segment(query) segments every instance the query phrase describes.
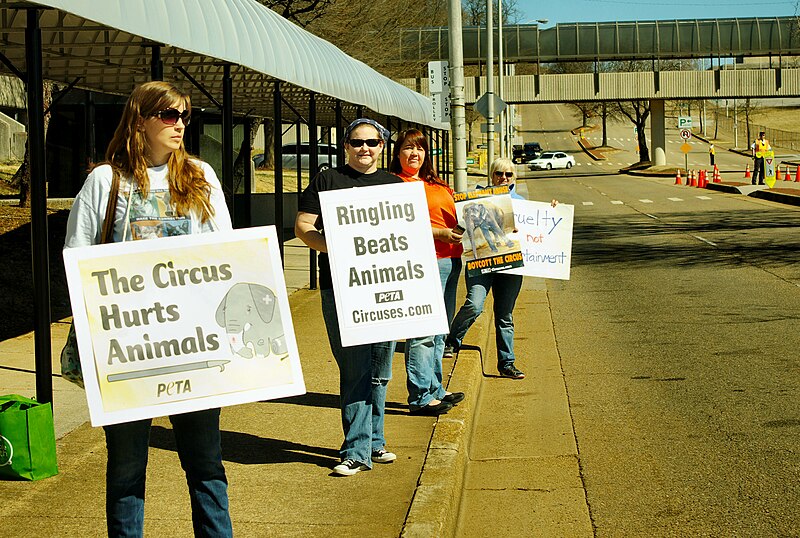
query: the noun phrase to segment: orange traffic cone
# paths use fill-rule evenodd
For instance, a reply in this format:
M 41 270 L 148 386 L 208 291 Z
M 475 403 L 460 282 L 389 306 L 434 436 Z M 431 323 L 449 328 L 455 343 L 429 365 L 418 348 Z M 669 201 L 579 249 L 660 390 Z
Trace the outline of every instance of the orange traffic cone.
M 708 179 L 707 178 L 708 174 L 706 170 L 703 170 L 702 173 L 702 184 L 700 185 L 703 189 L 704 188 L 706 187 L 708 183 Z
M 800 166 L 799 164 L 796 171 L 795 182 L 800 182 Z
M 714 183 L 721 183 L 721 175 L 719 170 L 717 166 L 715 165 L 712 179 Z
M 792 181 L 791 173 L 788 164 L 787 167 L 786 172 L 784 176 L 784 181 Z
M 776 166 L 776 181 L 778 181 L 782 180 L 782 174 L 781 176 L 780 166 Z
M 676 173 L 675 184 L 673 185 L 682 185 L 682 180 L 680 172 L 680 169 L 677 169 Z M 800 167 L 798 167 L 798 171 L 800 172 Z
M 695 187 L 697 187 L 697 182 L 694 170 L 693 170 L 691 171 L 690 172 L 690 186 Z
M 705 170 L 701 170 L 699 171 L 698 172 L 698 179 L 697 177 L 698 188 L 704 188 L 704 184 L 706 172 Z
M 750 178 L 752 177 L 751 174 L 749 167 L 749 162 L 746 166 L 746 168 L 744 178 Z

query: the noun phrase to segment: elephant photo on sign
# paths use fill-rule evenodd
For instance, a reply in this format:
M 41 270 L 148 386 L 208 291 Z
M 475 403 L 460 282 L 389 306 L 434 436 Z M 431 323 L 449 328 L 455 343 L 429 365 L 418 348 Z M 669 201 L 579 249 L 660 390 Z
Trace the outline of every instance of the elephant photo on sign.
M 280 357 L 288 355 L 288 348 L 277 300 L 275 293 L 266 286 L 252 283 L 236 283 L 228 291 L 216 311 L 216 322 L 226 330 L 231 348 L 236 355 L 246 358 L 263 358 L 273 354 Z
M 504 228 L 505 213 L 502 209 L 489 202 L 472 202 L 464 205 L 462 212 L 462 219 L 465 225 L 469 245 L 472 251 L 472 259 L 481 257 L 477 251 L 482 247 L 476 234 L 477 229 L 481 231 L 486 245 L 490 250 L 492 254 L 498 253 L 498 246 L 513 247 L 515 242 L 506 235 Z

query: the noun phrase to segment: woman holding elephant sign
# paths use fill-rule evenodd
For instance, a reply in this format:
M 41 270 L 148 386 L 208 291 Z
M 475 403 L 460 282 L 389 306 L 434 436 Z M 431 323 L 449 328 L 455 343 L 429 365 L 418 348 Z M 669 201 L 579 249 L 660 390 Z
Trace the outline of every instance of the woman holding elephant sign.
M 513 310 L 522 286 L 523 279 L 521 275 L 498 272 L 491 272 L 484 274 L 466 275 L 467 295 L 466 301 L 453 319 L 447 341 L 455 350 L 459 348 L 468 330 L 481 313 L 488 293 L 492 291 L 494 299 L 494 322 L 495 326 L 498 370 L 501 376 L 513 379 L 523 379 L 526 375 L 516 367 L 514 351 L 514 331 Z M 511 198 L 523 198 L 514 188 L 516 181 L 516 168 L 511 160 L 504 158 L 497 158 L 490 165 L 490 180 L 494 186 L 509 185 Z M 551 205 L 556 206 L 558 200 L 552 200 Z M 490 233 L 484 231 L 488 241 Z
M 210 165 L 188 156 L 182 138 L 190 119 L 191 105 L 189 96 L 167 82 L 153 81 L 136 87 L 125 104 L 123 115 L 106 152 L 106 161 L 93 169 L 76 198 L 68 220 L 65 248 L 86 246 L 100 243 L 106 215 L 113 220 L 113 241 L 155 238 L 233 229 L 219 181 Z M 191 499 L 193 527 L 196 536 L 233 536 L 228 508 L 227 480 L 221 457 L 219 420 L 221 412 L 218 408 L 170 416 L 181 464 L 185 471 Z M 151 420 L 146 419 L 104 426 L 108 455 L 106 482 L 106 511 L 109 536 L 142 536 L 143 530 L 145 481 Z

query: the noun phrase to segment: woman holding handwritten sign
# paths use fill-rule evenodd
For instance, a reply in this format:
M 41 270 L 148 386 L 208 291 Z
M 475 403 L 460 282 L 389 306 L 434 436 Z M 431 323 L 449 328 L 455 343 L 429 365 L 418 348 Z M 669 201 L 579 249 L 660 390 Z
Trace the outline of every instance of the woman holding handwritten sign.
M 458 278 L 462 267 L 461 256 L 463 249 L 461 242 L 463 229 L 457 228 L 456 212 L 452 189 L 437 176 L 430 155 L 428 141 L 424 134 L 415 128 L 399 133 L 389 171 L 398 175 L 405 181 L 424 181 L 425 189 L 448 322 L 453 319 Z M 434 335 L 426 337 L 406 339 L 405 358 L 407 375 L 408 401 L 412 414 L 430 415 L 434 416 L 445 413 L 464 398 L 464 393 L 447 393 L 442 385 L 442 363 L 445 335 Z
M 189 156 L 184 146 L 183 137 L 191 115 L 190 97 L 168 82 L 155 81 L 136 86 L 125 104 L 123 115 L 106 152 L 106 161 L 93 169 L 76 198 L 68 219 L 65 248 L 93 245 L 101 242 L 101 232 L 107 213 L 113 218 L 113 242 L 233 229 L 219 180 L 209 165 Z M 196 536 L 233 536 L 228 509 L 227 481 L 221 455 L 219 422 L 220 412 L 218 408 L 170 416 L 181 464 L 185 471 L 191 500 L 193 528 Z M 151 419 L 104 426 L 108 453 L 106 480 L 106 510 L 108 536 L 141 536 L 143 531 L 145 482 Z

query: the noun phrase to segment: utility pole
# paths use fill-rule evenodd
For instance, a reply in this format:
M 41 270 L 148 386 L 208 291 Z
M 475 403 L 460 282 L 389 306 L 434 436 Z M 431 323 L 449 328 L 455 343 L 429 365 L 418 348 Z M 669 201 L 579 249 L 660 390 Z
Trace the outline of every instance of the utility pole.
M 465 89 L 461 11 L 462 7 L 460 0 L 449 0 L 449 48 L 451 91 L 451 123 L 453 154 L 454 191 L 467 191 L 467 165 L 465 103 Z
M 498 71 L 499 75 L 498 82 L 498 98 L 504 99 L 504 74 L 503 51 L 503 27 L 502 4 L 503 0 L 497 0 L 498 4 Z M 500 114 L 500 149 L 499 153 L 501 157 L 508 157 L 507 143 L 508 131 L 507 126 L 508 120 L 507 107 Z
M 493 34 L 493 6 L 494 0 L 487 0 L 487 19 L 486 23 L 487 35 L 487 58 L 486 73 L 487 89 L 486 93 L 488 98 L 487 105 L 487 178 L 489 168 L 494 159 L 494 122 L 495 118 L 494 101 L 494 65 Z

